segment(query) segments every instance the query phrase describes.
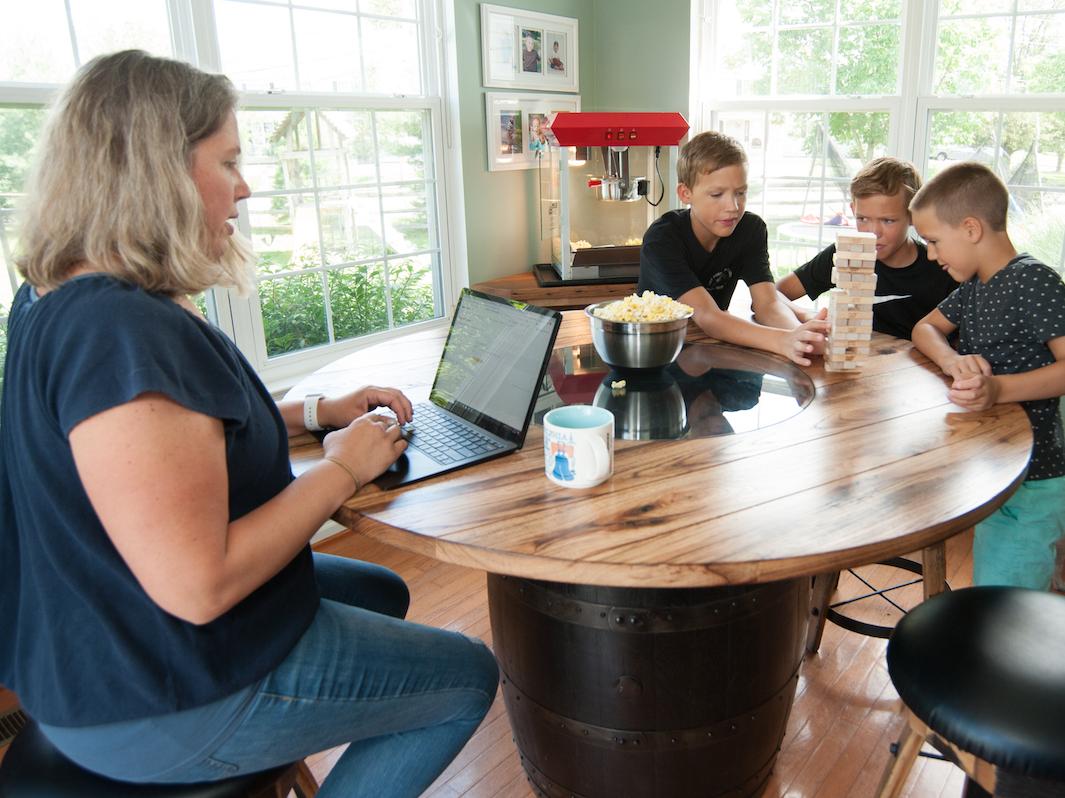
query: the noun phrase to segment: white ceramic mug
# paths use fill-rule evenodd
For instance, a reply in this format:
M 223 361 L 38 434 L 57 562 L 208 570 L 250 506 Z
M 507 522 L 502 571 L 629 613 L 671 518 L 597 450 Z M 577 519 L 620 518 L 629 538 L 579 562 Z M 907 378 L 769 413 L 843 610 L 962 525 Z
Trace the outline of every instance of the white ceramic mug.
M 614 416 L 610 411 L 600 407 L 585 405 L 572 405 L 552 409 L 543 418 L 544 436 L 545 472 L 548 479 L 563 487 L 584 488 L 599 484 L 609 478 L 613 471 Z

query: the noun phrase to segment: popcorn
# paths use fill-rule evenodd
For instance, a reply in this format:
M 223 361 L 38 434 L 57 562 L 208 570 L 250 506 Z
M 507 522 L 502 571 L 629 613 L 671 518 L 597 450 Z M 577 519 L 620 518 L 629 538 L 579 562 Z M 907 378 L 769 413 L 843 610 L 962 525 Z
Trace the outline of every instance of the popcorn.
M 608 321 L 632 323 L 637 322 L 660 322 L 677 320 L 689 317 L 693 312 L 692 308 L 669 297 L 658 295 L 649 290 L 640 295 L 634 294 L 607 304 L 592 311 L 594 315 Z

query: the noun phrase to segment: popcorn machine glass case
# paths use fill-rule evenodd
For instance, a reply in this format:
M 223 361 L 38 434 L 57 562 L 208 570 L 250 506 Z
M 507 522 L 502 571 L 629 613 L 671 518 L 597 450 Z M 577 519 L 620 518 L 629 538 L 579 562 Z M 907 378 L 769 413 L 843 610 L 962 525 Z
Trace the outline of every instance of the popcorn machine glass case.
M 551 122 L 549 141 L 540 169 L 541 231 L 551 239 L 551 265 L 555 274 L 545 275 L 566 282 L 632 281 L 638 276 L 640 247 L 645 230 L 657 217 L 676 204 L 676 145 L 689 129 L 685 119 L 678 113 L 599 113 L 559 112 Z M 545 285 L 543 270 L 537 270 L 537 278 Z

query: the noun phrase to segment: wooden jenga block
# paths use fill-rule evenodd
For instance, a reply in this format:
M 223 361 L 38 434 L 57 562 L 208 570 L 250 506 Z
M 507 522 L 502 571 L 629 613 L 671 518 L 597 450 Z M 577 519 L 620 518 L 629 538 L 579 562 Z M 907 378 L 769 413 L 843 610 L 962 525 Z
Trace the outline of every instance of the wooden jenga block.
M 836 236 L 837 246 L 838 249 L 857 251 L 875 252 L 875 247 L 876 237 L 874 233 L 863 232 L 859 231 L 839 231 Z

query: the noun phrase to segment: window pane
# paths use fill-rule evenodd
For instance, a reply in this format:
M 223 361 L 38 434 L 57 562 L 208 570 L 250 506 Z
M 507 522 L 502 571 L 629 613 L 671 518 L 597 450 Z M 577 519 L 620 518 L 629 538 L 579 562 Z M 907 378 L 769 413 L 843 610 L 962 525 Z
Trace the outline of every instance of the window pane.
M 394 22 L 369 18 L 362 18 L 362 40 L 365 51 L 366 90 L 374 93 L 418 95 L 422 94 L 416 23 Z
M 325 306 L 320 273 L 307 274 L 260 281 L 258 288 L 268 356 L 274 356 L 329 342 L 325 319 Z
M 299 72 L 299 88 L 310 91 L 353 92 L 362 91 L 362 82 L 359 52 L 359 33 L 358 18 L 354 15 L 296 9 L 293 13 Z
M 289 10 L 287 8 L 245 3 L 232 0 L 215 0 L 216 25 L 222 58 L 223 71 L 239 89 L 251 91 L 260 91 L 272 88 L 296 89 Z
M 157 56 L 172 57 L 169 20 L 165 0 L 111 0 L 107 5 L 107 13 L 100 13 L 100 3 L 96 0 L 71 0 L 70 5 L 77 40 L 79 60 L 84 64 L 95 56 L 136 47 Z
M 1007 13 L 1012 11 L 1012 0 L 941 0 L 940 11 L 940 16 L 989 13 Z
M 436 316 L 432 279 L 433 271 L 432 257 L 428 255 L 419 255 L 397 261 L 392 259 L 389 264 L 389 280 L 391 291 L 393 322 L 396 326 L 432 319 Z
M 993 167 L 996 161 L 996 114 L 989 112 L 982 113 L 964 112 L 933 112 L 931 116 L 928 160 L 924 173 L 926 179 L 939 171 L 946 165 L 954 161 L 975 160 Z M 1005 161 L 1004 154 L 1000 153 L 999 162 Z
M 900 53 L 900 28 L 896 25 L 843 27 L 839 34 L 839 51 L 837 59 L 837 94 L 892 94 L 897 91 Z
M 243 109 L 238 114 L 242 146 L 242 172 L 253 192 L 308 188 L 313 184 L 306 121 L 307 113 L 304 109 L 281 110 L 265 110 Z
M 1010 22 L 1009 18 L 993 17 L 941 23 L 939 27 L 935 63 L 934 94 L 976 94 L 999 93 L 1006 91 L 1006 78 L 1010 46 Z
M 321 110 L 316 113 L 316 147 L 314 155 L 319 187 L 344 186 L 378 182 L 373 142 L 372 115 L 371 111 Z
M 766 67 L 771 63 L 772 43 L 771 35 L 766 32 L 749 32 L 741 31 L 740 35 L 726 36 L 719 40 L 721 55 L 720 68 L 711 75 L 706 76 L 706 80 L 714 79 L 714 85 L 723 97 L 758 96 L 769 95 L 771 87 L 771 71 Z
M 1011 208 L 1008 224 L 1011 237 L 1018 250 L 1026 251 L 1049 265 L 1061 274 L 1065 274 L 1065 192 L 1040 192 L 1026 197 L 1021 210 Z
M 335 340 L 342 340 L 383 330 L 388 329 L 388 304 L 385 289 L 384 264 L 380 262 L 371 265 L 331 271 L 328 276 Z
M 1056 10 L 1065 10 L 1065 0 L 1021 0 L 1018 4 L 1018 10 L 1022 12 L 1029 11 Z
M 382 200 L 384 211 L 385 239 L 389 254 L 411 252 L 424 250 L 430 248 L 425 186 L 420 184 L 412 186 L 391 186 L 384 189 Z
M 74 61 L 68 30 L 67 18 L 63 0 L 39 0 L 29 3 L 5 3 L 3 10 L 4 24 L 0 25 L 0 81 L 14 81 L 52 83 L 63 83 L 74 71 Z
M 788 2 L 779 2 L 779 24 L 793 24 L 825 22 L 832 22 L 835 15 L 835 0 L 788 0 Z
M 777 88 L 779 94 L 828 94 L 830 89 L 832 50 L 832 30 L 827 28 L 780 31 L 779 35 L 778 58 L 779 69 Z
M 253 196 L 246 201 L 253 247 L 256 253 L 259 273 L 265 275 L 302 268 L 313 268 L 321 265 L 318 242 L 318 229 L 313 194 L 289 194 L 274 196 Z
M 376 112 L 377 133 L 380 179 L 383 183 L 425 179 L 426 152 L 430 149 L 427 135 L 425 111 L 404 112 Z
M 384 243 L 381 227 L 380 199 L 377 189 L 362 189 L 327 192 L 321 195 L 320 209 L 323 244 L 325 251 L 325 264 L 335 265 L 382 256 L 384 252 Z
M 360 0 L 360 9 L 362 13 L 411 18 L 416 18 L 417 12 L 415 0 Z
M 1062 54 L 1062 45 L 1065 41 L 1065 14 L 1049 15 L 1031 15 L 1018 17 L 1017 23 L 1011 92 L 1060 92 L 1065 90 L 1065 58 Z
M 901 13 L 902 0 L 864 0 L 864 2 L 847 2 L 841 3 L 840 12 L 843 19 L 847 21 L 892 20 L 900 19 Z

